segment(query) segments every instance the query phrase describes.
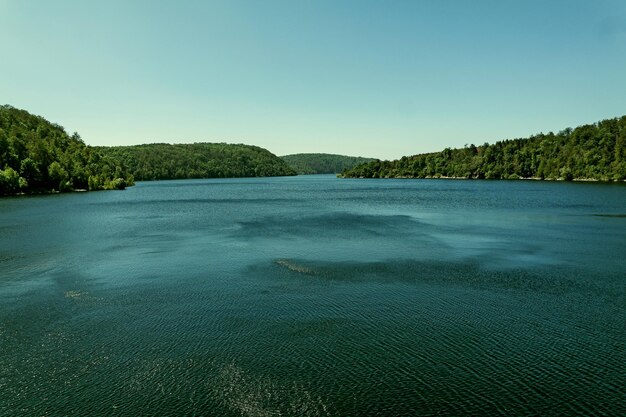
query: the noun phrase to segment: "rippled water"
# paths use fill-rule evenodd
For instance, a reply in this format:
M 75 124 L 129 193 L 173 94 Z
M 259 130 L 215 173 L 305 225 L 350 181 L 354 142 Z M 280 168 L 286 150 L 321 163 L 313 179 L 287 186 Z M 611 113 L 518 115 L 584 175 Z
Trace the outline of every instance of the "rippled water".
M 327 176 L 289 178 L 146 182 L 124 191 L 1 199 L 0 204 L 0 416 L 118 415 L 277 416 L 540 415 L 626 415 L 626 187 L 614 185 L 529 182 L 429 180 L 340 180 Z

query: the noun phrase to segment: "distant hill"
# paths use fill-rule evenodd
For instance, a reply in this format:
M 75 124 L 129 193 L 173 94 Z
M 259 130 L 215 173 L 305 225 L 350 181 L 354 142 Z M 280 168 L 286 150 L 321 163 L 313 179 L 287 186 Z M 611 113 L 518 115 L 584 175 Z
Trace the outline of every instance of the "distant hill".
M 318 153 L 302 153 L 282 156 L 280 157 L 299 174 L 326 174 L 339 173 L 345 170 L 360 164 L 366 163 L 375 160 L 372 158 L 356 157 L 332 154 Z
M 33 115 L 26 111 L 4 104 L 0 109 L 0 195 L 23 193 L 58 191 L 64 192 L 79 189 L 91 190 L 110 189 L 121 189 L 133 183 L 132 177 L 113 160 L 105 156 L 99 150 L 86 146 L 77 132 L 69 136 L 62 126 L 51 123 L 42 117 Z
M 256 177 L 296 175 L 295 171 L 288 166 L 284 161 L 265 149 L 255 146 L 240 144 L 211 143 L 175 144 L 154 143 L 142 145 L 99 148 L 105 155 L 118 161 L 123 167 L 131 172 L 136 180 L 157 180 L 199 178 Z
M 500 141 L 490 145 L 486 143 L 480 146 L 470 145 L 460 149 L 447 148 L 440 152 L 410 156 L 392 161 L 376 161 L 360 165 L 342 172 L 343 177 L 360 178 L 431 178 L 443 177 L 501 179 L 531 178 L 551 180 L 582 180 L 621 181 L 626 179 L 626 116 L 574 128 L 568 128 L 558 133 L 539 134 L 526 138 Z

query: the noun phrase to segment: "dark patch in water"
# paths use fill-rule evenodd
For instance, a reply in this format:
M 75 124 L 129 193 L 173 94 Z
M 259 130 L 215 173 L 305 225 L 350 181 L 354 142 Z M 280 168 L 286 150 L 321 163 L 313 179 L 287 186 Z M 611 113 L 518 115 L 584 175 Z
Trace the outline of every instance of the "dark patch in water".
M 594 216 L 598 217 L 617 218 L 626 218 L 626 214 L 594 214 Z
M 368 236 L 372 237 L 389 235 L 402 236 L 406 235 L 410 232 L 421 231 L 430 226 L 406 215 L 369 215 L 339 212 L 315 216 L 298 217 L 286 219 L 280 216 L 267 217 L 257 220 L 238 222 L 240 229 L 234 233 L 238 236 L 266 238 L 270 236 L 276 237 L 295 236 L 329 238 L 350 238 Z
M 141 181 L 141 188 L 150 188 L 152 187 L 161 189 L 162 188 L 192 188 L 221 187 L 231 187 L 234 185 L 251 186 L 270 183 L 275 178 L 261 177 L 242 177 L 243 180 L 237 180 L 233 178 L 215 178 L 193 179 L 169 180 Z
M 524 269 L 486 270 L 476 262 L 427 262 L 403 259 L 380 262 L 328 262 L 297 259 L 278 259 L 269 268 L 280 268 L 295 276 L 307 275 L 322 279 L 345 282 L 362 282 L 366 281 L 389 282 L 418 282 L 445 285 L 451 284 L 489 290 L 505 290 L 536 292 L 561 295 L 571 293 L 594 294 L 612 298 L 619 302 L 626 302 L 626 295 L 623 286 L 608 286 L 606 282 L 599 286 L 588 280 L 575 280 L 571 271 L 551 267 L 551 274 L 545 274 Z M 267 264 L 254 266 L 251 270 L 261 270 L 268 269 Z
M 95 203 L 91 203 L 91 205 L 99 205 L 128 207 L 154 205 L 172 205 L 195 204 L 256 204 L 279 203 L 293 203 L 302 199 L 270 198 L 193 198 L 189 199 L 162 199 L 146 200 L 124 201 L 111 202 L 103 203 L 99 202 Z
M 14 260 L 20 258 L 20 257 L 13 255 L 0 255 L 0 262 L 5 262 Z

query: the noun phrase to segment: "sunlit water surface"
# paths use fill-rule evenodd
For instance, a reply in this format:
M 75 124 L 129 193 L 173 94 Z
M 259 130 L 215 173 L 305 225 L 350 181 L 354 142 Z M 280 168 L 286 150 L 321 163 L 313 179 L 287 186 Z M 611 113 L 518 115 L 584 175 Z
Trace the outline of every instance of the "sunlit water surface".
M 141 183 L 125 191 L 0 199 L 0 416 L 159 415 L 234 416 L 589 415 L 626 415 L 626 187 L 617 185 L 528 182 L 431 180 L 340 180 L 327 175 L 291 178 L 180 181 Z

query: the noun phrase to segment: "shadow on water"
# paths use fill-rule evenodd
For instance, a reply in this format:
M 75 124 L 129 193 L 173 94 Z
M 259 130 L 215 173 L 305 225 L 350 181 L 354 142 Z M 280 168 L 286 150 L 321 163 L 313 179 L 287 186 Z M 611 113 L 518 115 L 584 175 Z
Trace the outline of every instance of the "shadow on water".
M 408 215 L 374 215 L 339 212 L 319 215 L 290 218 L 285 218 L 281 216 L 269 216 L 256 220 L 238 222 L 239 229 L 234 233 L 236 237 L 256 238 L 265 239 L 269 236 L 276 237 L 301 236 L 313 236 L 319 238 L 337 237 L 344 238 L 352 238 L 366 236 L 402 236 L 412 233 L 425 232 L 433 227 L 425 223 L 421 222 Z
M 599 282 L 587 279 L 576 280 L 573 272 L 566 267 L 556 268 L 551 266 L 550 273 L 525 269 L 490 270 L 484 268 L 476 261 L 451 262 L 419 261 L 407 259 L 399 259 L 376 262 L 330 262 L 299 259 L 275 259 L 272 264 L 259 264 L 250 267 L 250 271 L 261 275 L 279 277 L 289 279 L 311 277 L 318 279 L 349 283 L 371 282 L 384 283 L 426 283 L 446 286 L 451 285 L 494 291 L 517 291 L 556 295 L 581 294 L 588 296 L 600 295 L 617 303 L 626 303 L 626 293 L 622 284 L 617 279 L 613 285 L 608 281 Z
M 270 198 L 185 198 L 173 199 L 160 199 L 140 200 L 122 201 L 101 203 L 103 202 L 92 203 L 89 205 L 98 206 L 135 207 L 170 205 L 179 206 L 189 204 L 261 204 L 284 203 L 293 203 L 297 201 L 304 201 L 304 199 Z
M 626 214 L 594 214 L 594 216 L 598 217 L 615 218 L 626 218 Z

